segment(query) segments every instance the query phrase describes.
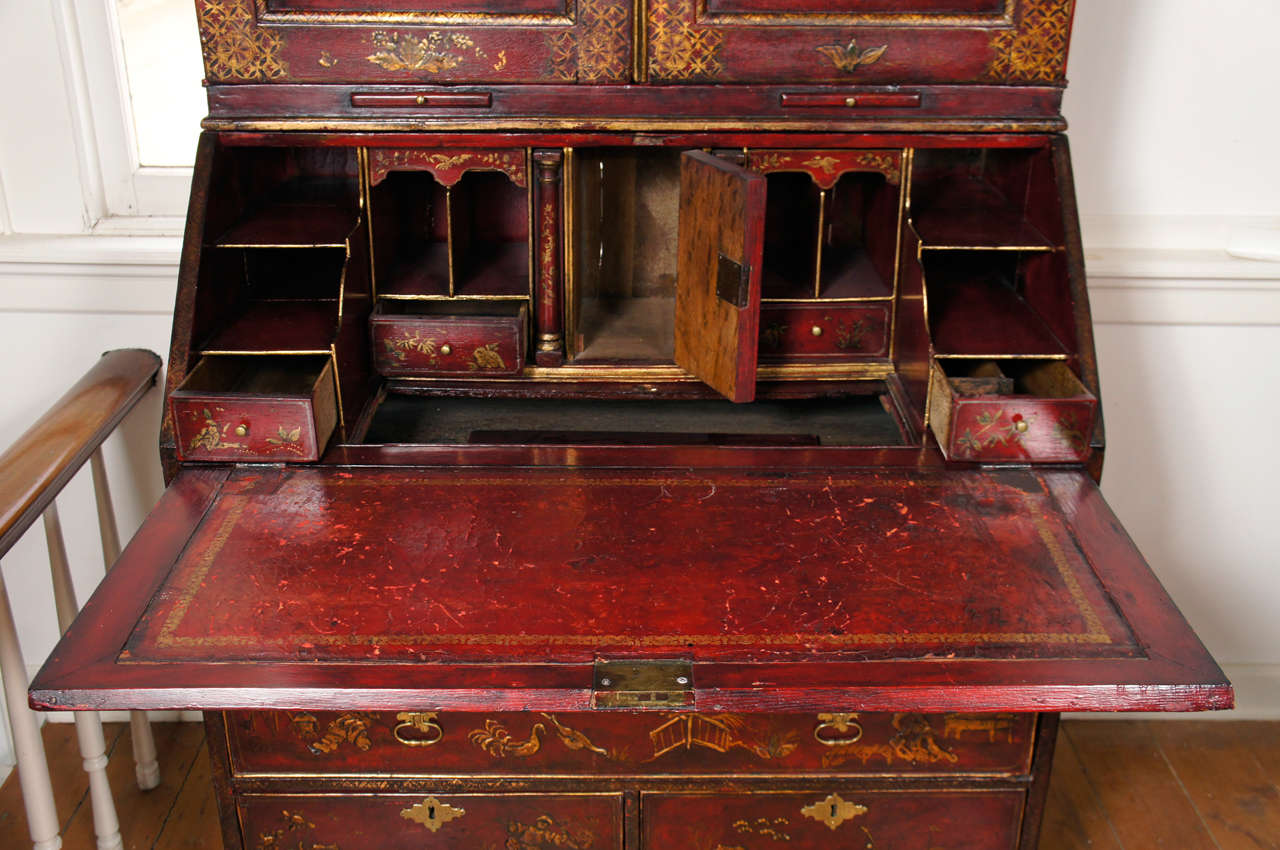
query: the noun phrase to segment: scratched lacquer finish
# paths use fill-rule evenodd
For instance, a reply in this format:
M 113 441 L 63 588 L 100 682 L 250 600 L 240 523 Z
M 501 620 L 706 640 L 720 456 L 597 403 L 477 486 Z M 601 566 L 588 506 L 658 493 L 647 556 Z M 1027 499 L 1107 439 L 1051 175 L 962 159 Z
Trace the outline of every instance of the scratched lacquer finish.
M 140 622 L 127 650 L 129 660 L 544 661 L 589 663 L 599 655 L 689 656 L 696 660 L 739 661 L 945 657 L 1014 658 L 1129 656 L 1138 651 L 1035 476 L 1021 472 L 1002 477 L 882 472 L 835 478 L 550 471 L 518 474 L 392 470 L 341 473 L 300 470 L 293 474 L 236 472 Z

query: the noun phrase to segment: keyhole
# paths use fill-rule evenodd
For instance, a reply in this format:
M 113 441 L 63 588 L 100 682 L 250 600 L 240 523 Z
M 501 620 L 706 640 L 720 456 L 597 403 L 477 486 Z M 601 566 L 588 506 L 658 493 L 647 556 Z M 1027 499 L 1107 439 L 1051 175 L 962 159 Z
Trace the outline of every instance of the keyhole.
M 835 819 L 837 815 L 837 806 L 833 803 L 830 808 L 831 810 L 830 815 L 832 819 Z
M 433 820 L 435 819 L 435 806 L 428 806 L 428 819 Z M 833 814 L 834 812 L 834 806 L 833 808 Z

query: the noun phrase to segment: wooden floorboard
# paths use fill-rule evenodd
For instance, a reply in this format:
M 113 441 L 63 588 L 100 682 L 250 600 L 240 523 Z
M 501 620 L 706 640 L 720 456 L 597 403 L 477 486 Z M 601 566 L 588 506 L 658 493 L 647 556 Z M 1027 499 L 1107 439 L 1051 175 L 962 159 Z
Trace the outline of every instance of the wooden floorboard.
M 1280 722 L 1150 721 L 1100 720 L 1062 723 L 1040 850 L 1280 850 Z M 160 788 L 139 792 L 134 777 L 128 724 L 109 724 L 106 730 L 111 759 L 108 769 L 127 850 L 219 850 L 219 831 L 202 724 L 154 724 L 162 775 Z M 46 724 L 43 729 L 66 850 L 95 850 L 91 810 L 73 724 Z M 16 773 L 0 787 L 0 850 L 28 850 L 30 845 Z
M 1123 850 L 1092 787 L 1076 752 L 1064 730 L 1066 726 L 1060 727 L 1039 850 Z
M 1220 850 L 1280 850 L 1280 792 L 1255 755 L 1250 745 L 1238 732 L 1211 721 L 1184 721 L 1176 724 L 1152 722 L 1149 726 L 1166 759 Z
M 167 822 L 154 846 L 155 850 L 206 850 L 220 848 L 222 844 L 215 802 L 212 793 L 212 780 L 207 749 L 202 746 L 195 759 L 185 787 L 175 801 Z
M 1172 850 L 1219 850 L 1194 805 L 1168 763 L 1146 721 L 1116 721 L 1077 722 L 1066 727 L 1066 734 L 1079 757 L 1101 806 L 1123 848 L 1168 848 Z

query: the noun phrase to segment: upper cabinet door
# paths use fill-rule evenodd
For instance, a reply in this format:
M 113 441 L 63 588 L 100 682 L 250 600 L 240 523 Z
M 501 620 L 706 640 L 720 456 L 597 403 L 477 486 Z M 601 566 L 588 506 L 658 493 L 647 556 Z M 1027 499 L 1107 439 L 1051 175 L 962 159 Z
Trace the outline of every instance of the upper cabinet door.
M 309 82 L 338 83 L 625 83 L 632 78 L 633 13 L 631 0 L 394 0 L 373 4 L 356 0 L 195 0 L 209 84 Z
M 1074 0 L 651 0 L 647 8 L 644 65 L 651 82 L 680 83 L 708 82 L 921 83 L 1057 84 L 1063 82 Z
M 735 403 L 754 401 L 759 329 L 766 179 L 706 152 L 687 152 L 682 156 L 675 325 L 675 362 Z

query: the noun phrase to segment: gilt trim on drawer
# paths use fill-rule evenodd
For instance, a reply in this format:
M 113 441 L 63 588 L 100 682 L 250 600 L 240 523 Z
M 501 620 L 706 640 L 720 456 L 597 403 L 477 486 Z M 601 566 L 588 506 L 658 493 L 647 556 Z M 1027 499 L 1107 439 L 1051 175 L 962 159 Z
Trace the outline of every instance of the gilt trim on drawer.
M 257 18 L 260 22 L 300 25 L 326 24 L 339 26 L 357 24 L 429 26 L 451 24 L 510 25 L 571 25 L 574 21 L 575 12 L 573 0 L 565 0 L 556 11 L 533 13 L 508 13 L 493 11 L 413 11 L 405 10 L 389 11 L 370 8 L 354 8 L 329 11 L 305 11 L 286 9 L 271 10 L 265 0 L 255 0 L 257 11 Z
M 987 27 L 1013 24 L 1017 0 L 1005 0 L 998 12 L 973 11 L 968 13 L 944 11 L 934 12 L 839 12 L 828 9 L 808 12 L 743 12 L 711 10 L 712 3 L 707 0 L 699 0 L 698 19 L 707 23 L 724 24 L 761 24 L 805 26 L 855 25 L 862 26 L 923 27 L 949 26 L 954 27 Z

